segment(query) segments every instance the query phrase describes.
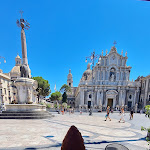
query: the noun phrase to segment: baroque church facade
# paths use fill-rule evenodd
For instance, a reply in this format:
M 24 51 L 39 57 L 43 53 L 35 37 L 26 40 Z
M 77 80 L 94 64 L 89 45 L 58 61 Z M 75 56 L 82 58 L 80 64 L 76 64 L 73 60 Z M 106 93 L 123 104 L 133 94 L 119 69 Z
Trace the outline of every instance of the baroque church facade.
M 104 56 L 103 50 L 98 60 L 98 62 L 93 68 L 93 72 L 92 72 L 90 64 L 87 65 L 87 68 L 83 74 L 79 84 L 78 87 L 73 87 L 73 80 L 71 72 L 71 69 L 70 71 L 67 78 L 67 84 L 71 87 L 72 91 L 70 94 L 68 92 L 68 100 L 71 105 L 73 101 L 74 103 L 74 107 L 79 108 L 84 108 L 86 109 L 90 107 L 95 108 L 101 108 L 106 109 L 107 106 L 110 106 L 112 108 L 118 108 L 118 109 L 123 106 L 124 106 L 128 109 L 129 108 L 135 108 L 138 106 L 140 95 L 140 90 L 141 84 L 140 80 L 136 81 L 130 81 L 129 79 L 130 75 L 131 67 L 126 65 L 128 57 L 127 56 L 127 51 L 124 57 L 123 55 L 123 51 L 121 52 L 121 56 L 117 51 L 117 50 L 115 46 L 113 46 L 108 54 L 106 53 Z M 92 79 L 93 76 L 93 81 Z

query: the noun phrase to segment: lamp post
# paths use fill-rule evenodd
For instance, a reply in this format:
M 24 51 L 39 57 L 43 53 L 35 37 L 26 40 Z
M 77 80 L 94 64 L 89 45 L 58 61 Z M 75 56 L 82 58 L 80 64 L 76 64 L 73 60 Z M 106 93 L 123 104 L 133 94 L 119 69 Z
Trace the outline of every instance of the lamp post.
M 6 61 L 5 57 L 0 56 L 0 59 L 4 59 L 4 63 L 6 63 Z M 1 61 L 0 63 L 1 65 Z
M 1 101 L 0 100 L 1 104 L 1 113 L 2 111 L 3 106 L 2 93 L 2 89 L 0 94 L 2 95 L 0 95 Z M 6 61 L 5 57 L 1 56 L 0 55 L 0 59 L 4 59 L 4 63 L 6 63 Z M 1 61 L 0 63 L 1 65 Z
M 95 49 L 91 54 L 91 56 L 86 57 L 85 63 L 86 61 L 87 63 L 87 59 L 89 59 L 89 61 L 92 65 L 92 92 L 91 103 L 92 106 L 90 106 L 89 115 L 92 115 L 92 107 L 94 107 L 94 87 L 93 86 L 94 82 L 93 81 L 94 81 L 93 72 L 95 61 L 95 60 L 99 58 L 100 55 L 96 54 L 95 53 Z

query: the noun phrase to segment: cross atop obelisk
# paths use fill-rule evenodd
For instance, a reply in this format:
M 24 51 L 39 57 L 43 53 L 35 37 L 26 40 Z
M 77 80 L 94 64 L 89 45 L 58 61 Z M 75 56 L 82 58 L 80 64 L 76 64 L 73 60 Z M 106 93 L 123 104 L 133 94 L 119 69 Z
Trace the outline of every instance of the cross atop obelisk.
M 21 14 L 21 18 L 22 20 L 23 12 L 22 10 L 18 12 Z

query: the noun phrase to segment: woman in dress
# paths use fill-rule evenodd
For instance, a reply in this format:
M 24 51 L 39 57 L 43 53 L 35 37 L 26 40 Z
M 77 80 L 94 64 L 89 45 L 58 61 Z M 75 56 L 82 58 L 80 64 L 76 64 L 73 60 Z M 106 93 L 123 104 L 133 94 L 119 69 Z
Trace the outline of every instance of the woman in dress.
M 122 106 L 121 110 L 121 114 L 120 112 L 121 119 L 120 117 L 119 123 L 120 123 L 122 119 L 123 123 L 125 123 L 124 114 L 124 108 Z

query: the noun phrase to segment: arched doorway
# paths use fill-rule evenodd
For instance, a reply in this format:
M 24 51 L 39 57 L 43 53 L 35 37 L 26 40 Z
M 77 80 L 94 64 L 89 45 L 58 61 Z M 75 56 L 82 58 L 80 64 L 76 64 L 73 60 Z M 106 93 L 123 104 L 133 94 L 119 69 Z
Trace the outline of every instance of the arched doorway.
M 116 104 L 116 97 L 118 93 L 117 91 L 113 90 L 108 90 L 106 93 L 106 104 L 105 102 L 106 106 L 105 104 L 106 107 L 109 106 L 112 108 L 115 108 Z

